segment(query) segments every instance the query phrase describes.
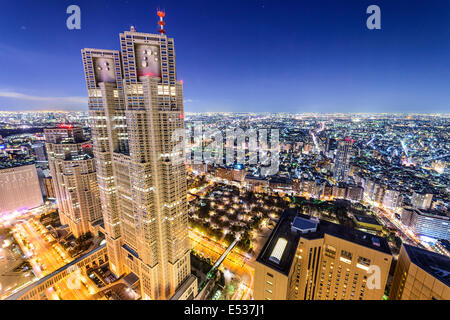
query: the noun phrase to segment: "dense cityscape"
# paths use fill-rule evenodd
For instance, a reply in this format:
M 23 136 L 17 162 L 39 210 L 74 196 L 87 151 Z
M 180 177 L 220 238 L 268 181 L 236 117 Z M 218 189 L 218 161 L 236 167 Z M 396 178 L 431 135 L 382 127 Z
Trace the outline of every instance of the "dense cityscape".
M 447 115 L 322 114 L 186 113 L 185 118 L 186 189 L 191 269 L 197 280 L 196 289 L 203 299 L 223 300 L 267 298 L 255 282 L 258 278 L 258 265 L 264 265 L 258 258 L 286 213 L 294 210 L 301 219 L 316 219 L 345 227 L 348 232 L 359 232 L 379 237 L 385 244 L 389 259 L 398 262 L 405 250 L 416 250 L 423 255 L 430 275 L 448 286 L 449 232 L 449 194 L 448 190 L 449 128 Z M 123 277 L 111 271 L 104 244 L 107 233 L 103 220 L 95 178 L 88 180 L 84 196 L 91 206 L 73 225 L 71 216 L 58 203 L 58 195 L 60 184 L 53 182 L 52 163 L 59 152 L 55 149 L 61 143 L 66 151 L 61 163 L 69 161 L 67 176 L 77 174 L 70 170 L 77 159 L 94 170 L 91 134 L 87 112 L 24 112 L 1 114 L 2 138 L 1 142 L 2 204 L 2 258 L 8 264 L 2 263 L 2 298 L 18 298 L 41 280 L 63 273 L 67 266 L 93 251 L 102 252 L 98 261 L 81 272 L 82 285 L 75 289 L 67 285 L 67 277 L 53 283 L 52 288 L 39 293 L 41 299 L 142 299 L 138 278 L 133 272 Z M 194 161 L 193 154 L 199 149 L 199 143 L 189 139 L 194 127 L 200 125 L 204 133 L 212 128 L 226 135 L 226 130 L 279 129 L 279 170 L 275 175 L 262 176 L 260 163 L 249 164 L 249 136 L 242 146 L 247 156 L 243 164 L 219 164 L 213 161 Z M 363 297 L 369 299 L 397 299 L 391 292 L 395 282 L 395 268 L 391 265 L 382 270 L 384 287 L 377 296 Z M 446 299 L 445 290 L 440 294 L 429 292 L 436 299 Z M 410 298 L 424 298 L 423 293 L 408 292 Z M 79 173 L 86 179 L 93 174 L 87 169 Z M 10 183 L 13 169 L 15 181 L 24 181 L 23 185 Z M 208 145 L 206 140 L 200 146 L 202 150 Z M 72 190 L 81 188 L 74 182 Z M 284 296 L 277 299 L 287 299 L 291 296 Z
M 175 38 L 166 35 L 165 11 L 157 11 L 158 29 L 156 33 L 144 33 L 134 27 L 120 33 L 116 48 L 98 49 L 80 48 L 88 105 L 85 111 L 0 111 L 0 300 L 261 300 L 450 300 L 450 117 L 448 113 L 343 113 L 235 112 L 186 112 L 183 81 L 178 79 L 175 55 Z M 104 37 L 116 36 L 103 29 Z

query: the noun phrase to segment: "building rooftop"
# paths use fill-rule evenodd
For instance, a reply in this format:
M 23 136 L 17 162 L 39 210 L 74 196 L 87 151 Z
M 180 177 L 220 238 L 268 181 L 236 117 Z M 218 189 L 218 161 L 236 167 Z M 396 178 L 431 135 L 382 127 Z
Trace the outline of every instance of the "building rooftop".
M 302 232 L 306 232 L 311 231 L 313 232 L 317 230 L 317 226 L 320 220 L 316 220 L 299 217 L 295 217 L 291 227 Z
M 297 214 L 295 210 L 286 210 L 283 214 L 263 247 L 257 259 L 257 261 L 272 268 L 273 269 L 283 274 L 288 275 L 298 244 L 300 237 L 300 233 L 291 230 L 291 223 Z M 273 252 L 278 243 L 278 248 L 280 248 L 280 239 L 284 239 L 286 241 L 282 253 L 280 257 L 273 257 L 276 252 Z M 281 240 L 282 244 L 285 241 Z
M 391 255 L 390 249 L 386 239 L 364 232 L 323 220 L 315 220 L 306 215 L 300 214 L 293 210 L 288 208 L 282 215 L 262 249 L 257 259 L 257 261 L 283 274 L 288 275 L 297 249 L 300 238 L 313 239 L 323 238 L 325 234 L 337 237 L 350 242 L 355 243 L 386 254 Z
M 374 218 L 369 216 L 365 216 L 354 214 L 355 219 L 359 222 L 362 223 L 377 225 L 380 225 L 376 219 Z
M 410 207 L 403 207 L 403 210 L 413 211 L 419 215 L 426 216 L 432 218 L 434 218 L 446 220 L 450 220 L 450 216 L 448 213 L 437 210 L 430 209 L 428 210 L 418 208 Z
M 175 294 L 168 300 L 179 300 L 180 298 L 186 291 L 188 289 L 192 286 L 193 282 L 196 281 L 197 277 L 192 274 L 190 274 L 179 286 L 176 290 Z M 191 300 L 195 298 L 195 294 L 197 293 L 193 293 L 190 297 L 187 298 L 187 300 Z
M 412 246 L 405 244 L 403 244 L 404 247 L 412 263 L 413 263 L 448 286 L 450 286 L 450 258 L 446 256 L 424 249 Z
M 32 159 L 16 160 L 17 159 L 12 160 L 8 159 L 9 160 L 1 161 L 0 162 L 0 170 L 3 169 L 8 169 L 22 167 L 33 165 L 34 166 L 36 162 L 34 161 L 36 160 Z
M 132 272 L 131 272 L 123 278 L 124 282 L 129 286 L 127 287 L 131 287 L 133 286 L 139 281 L 139 277 L 135 274 Z

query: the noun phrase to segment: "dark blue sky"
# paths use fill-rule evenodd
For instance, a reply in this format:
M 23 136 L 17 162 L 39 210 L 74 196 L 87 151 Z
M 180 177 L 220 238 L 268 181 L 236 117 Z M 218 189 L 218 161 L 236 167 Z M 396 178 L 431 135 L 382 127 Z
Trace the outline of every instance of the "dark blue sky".
M 138 31 L 156 33 L 157 27 L 156 7 L 165 9 L 168 35 L 175 38 L 178 78 L 184 80 L 185 111 L 344 112 L 448 112 L 450 103 L 450 0 L 391 0 L 387 1 L 371 0 L 271 0 L 203 0 L 176 1 L 124 0 L 67 1 L 1 0 L 0 8 L 0 110 L 33 110 L 46 109 L 87 110 L 80 49 L 84 47 L 119 49 L 119 33 L 134 24 Z M 66 25 L 66 7 L 71 4 L 80 5 L 82 15 L 81 30 L 67 30 Z M 375 3 L 381 7 L 381 30 L 367 30 L 366 25 L 366 7 Z

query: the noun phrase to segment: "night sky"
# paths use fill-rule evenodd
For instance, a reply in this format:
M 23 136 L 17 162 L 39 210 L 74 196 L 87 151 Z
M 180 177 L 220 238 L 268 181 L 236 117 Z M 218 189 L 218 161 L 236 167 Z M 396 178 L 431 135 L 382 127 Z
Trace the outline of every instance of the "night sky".
M 189 112 L 212 111 L 260 112 L 448 112 L 450 103 L 450 1 L 424 0 L 369 0 L 291 0 L 208 0 L 170 1 L 134 0 L 49 1 L 1 0 L 0 6 L 0 110 L 88 110 L 80 50 L 85 47 L 111 49 L 119 49 L 119 34 L 134 25 L 139 32 L 157 33 L 156 8 L 165 9 L 168 36 L 175 38 L 178 79 L 184 81 L 185 110 Z M 67 30 L 66 25 L 66 9 L 71 3 L 81 6 L 81 30 Z M 368 30 L 366 26 L 366 8 L 373 3 L 381 7 L 381 30 Z

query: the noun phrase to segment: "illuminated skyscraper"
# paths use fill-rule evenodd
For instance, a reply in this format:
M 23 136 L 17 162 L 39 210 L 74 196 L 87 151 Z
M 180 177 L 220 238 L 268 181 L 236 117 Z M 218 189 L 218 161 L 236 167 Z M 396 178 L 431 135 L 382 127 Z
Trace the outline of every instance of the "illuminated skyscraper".
M 102 218 L 96 174 L 96 169 L 92 151 L 92 145 L 83 136 L 82 128 L 74 127 L 70 125 L 61 125 L 60 127 L 51 129 L 44 129 L 44 131 L 51 175 L 57 201 L 60 220 L 63 225 L 67 224 L 75 237 L 78 237 L 93 230 L 91 225 L 98 221 Z
M 335 162 L 334 173 L 334 177 L 336 181 L 342 182 L 346 182 L 349 174 L 349 166 L 350 158 L 352 147 L 354 141 L 350 138 L 346 138 L 339 141 L 337 151 Z
M 170 299 L 180 287 L 193 294 L 176 295 L 186 297 L 196 295 L 196 278 L 190 275 L 190 248 L 188 236 L 187 193 L 185 163 L 176 159 L 184 159 L 183 148 L 175 148 L 179 142 L 171 139 L 175 130 L 184 130 L 183 85 L 176 77 L 174 40 L 165 36 L 165 30 L 161 29 L 159 34 L 139 33 L 132 27 L 130 31 L 120 34 L 121 51 L 93 49 L 83 49 L 82 54 L 89 99 L 89 106 L 100 194 L 102 204 L 110 266 L 112 271 L 118 275 L 132 272 L 140 278 L 141 293 L 144 299 Z M 165 26 L 161 18 L 159 25 Z M 162 17 L 165 13 L 157 12 Z

